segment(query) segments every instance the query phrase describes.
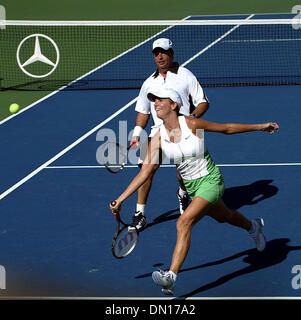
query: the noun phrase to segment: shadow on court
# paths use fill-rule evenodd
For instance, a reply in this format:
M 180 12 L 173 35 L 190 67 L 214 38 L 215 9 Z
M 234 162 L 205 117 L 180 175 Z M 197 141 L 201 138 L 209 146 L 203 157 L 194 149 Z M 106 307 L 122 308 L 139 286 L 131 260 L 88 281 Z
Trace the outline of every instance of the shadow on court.
M 162 214 L 156 218 L 150 223 L 148 223 L 144 230 L 148 229 L 149 228 L 154 226 L 154 225 L 168 221 L 177 219 L 181 215 L 178 213 L 179 214 L 174 214 L 172 213 L 179 212 L 179 209 L 173 209 L 175 210 L 170 210 Z
M 185 298 L 213 288 L 242 275 L 266 268 L 279 263 L 285 260 L 289 252 L 293 250 L 300 250 L 301 246 L 296 247 L 286 246 L 290 239 L 276 239 L 268 242 L 264 252 L 259 252 L 255 249 L 250 249 L 222 259 L 197 266 L 180 270 L 180 273 L 208 267 L 224 263 L 245 256 L 247 256 L 242 260 L 250 265 L 247 267 L 221 277 L 215 281 L 207 284 L 193 291 L 183 295 L 178 298 Z M 253 205 L 258 203 L 277 194 L 278 188 L 272 185 L 271 184 L 273 180 L 260 180 L 248 185 L 226 188 L 223 199 L 227 206 L 232 209 L 238 209 L 246 205 Z M 150 228 L 160 223 L 178 219 L 180 216 L 178 208 L 166 212 L 160 215 L 147 225 L 145 229 Z M 151 277 L 152 272 L 145 274 L 136 276 L 136 279 L 148 277 Z M 155 267 L 159 267 L 163 265 L 162 263 L 157 263 L 152 266 Z
M 197 266 L 189 268 L 183 269 L 179 272 L 181 273 L 204 268 L 225 263 L 232 260 L 240 258 L 246 256 L 241 260 L 250 265 L 241 269 L 229 274 L 224 275 L 212 282 L 206 284 L 190 292 L 179 297 L 182 298 L 186 298 L 200 293 L 219 286 L 231 280 L 244 275 L 250 273 L 273 266 L 282 262 L 286 259 L 289 253 L 296 250 L 301 250 L 301 246 L 289 246 L 290 239 L 286 238 L 282 238 L 278 239 L 275 239 L 267 242 L 266 248 L 263 252 L 259 252 L 255 249 L 246 250 L 228 257 L 218 260 Z
M 261 201 L 271 197 L 277 194 L 278 188 L 272 185 L 273 180 L 260 180 L 248 185 L 227 188 L 224 193 L 223 198 L 225 203 L 229 208 L 234 209 L 238 209 L 245 205 L 252 205 L 256 204 Z
M 222 264 L 243 257 L 242 261 L 248 264 L 248 266 L 234 272 L 222 276 L 212 282 L 206 284 L 192 291 L 182 295 L 176 298 L 187 298 L 214 288 L 224 284 L 229 281 L 244 275 L 263 269 L 267 268 L 285 261 L 291 251 L 301 250 L 301 246 L 289 246 L 290 239 L 286 238 L 279 238 L 267 242 L 266 248 L 263 252 L 259 252 L 255 249 L 246 250 L 225 258 L 188 268 L 182 269 L 179 273 L 187 272 Z M 137 279 L 142 278 L 151 277 L 152 272 L 135 277 Z M 152 266 L 155 267 L 159 267 L 163 265 L 162 263 L 158 263 Z
M 253 205 L 258 203 L 277 194 L 278 188 L 272 185 L 271 184 L 273 180 L 260 180 L 248 185 L 240 186 L 228 188 L 224 191 L 223 199 L 225 203 L 229 208 L 234 209 L 238 209 L 246 205 Z M 174 214 L 180 210 L 178 209 L 173 209 L 175 210 L 170 210 L 162 214 L 156 218 L 150 223 L 148 223 L 144 230 L 145 230 L 158 224 L 161 223 L 177 219 L 180 217 L 180 213 Z

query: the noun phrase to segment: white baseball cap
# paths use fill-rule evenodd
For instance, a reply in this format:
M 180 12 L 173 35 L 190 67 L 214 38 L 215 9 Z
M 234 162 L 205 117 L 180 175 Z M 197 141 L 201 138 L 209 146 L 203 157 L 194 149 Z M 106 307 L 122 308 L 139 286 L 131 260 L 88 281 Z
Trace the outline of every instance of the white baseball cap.
M 161 48 L 165 50 L 167 50 L 171 48 L 172 48 L 172 44 L 171 40 L 170 40 L 166 38 L 162 38 L 155 40 L 153 43 L 153 50 L 157 48 Z
M 164 99 L 165 98 L 169 98 L 173 101 L 177 103 L 179 107 L 182 105 L 182 100 L 178 92 L 171 88 L 163 87 L 155 89 L 150 89 L 148 92 L 147 97 L 149 100 L 153 102 L 158 98 Z

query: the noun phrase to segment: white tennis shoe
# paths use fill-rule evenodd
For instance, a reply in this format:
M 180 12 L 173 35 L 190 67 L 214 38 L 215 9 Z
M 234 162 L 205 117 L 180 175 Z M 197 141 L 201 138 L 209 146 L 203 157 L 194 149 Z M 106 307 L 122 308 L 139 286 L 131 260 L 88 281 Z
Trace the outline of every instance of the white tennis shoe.
M 249 233 L 250 235 L 253 239 L 256 245 L 258 251 L 260 251 L 260 252 L 264 250 L 266 245 L 266 239 L 262 231 L 262 229 L 264 225 L 264 221 L 262 218 L 258 218 L 253 220 L 252 221 L 252 228 L 250 232 Z
M 158 285 L 162 287 L 161 291 L 166 295 L 174 295 L 175 280 L 174 280 L 169 272 L 170 271 L 166 271 L 160 270 L 158 271 L 154 271 L 152 274 L 152 278 L 154 282 Z

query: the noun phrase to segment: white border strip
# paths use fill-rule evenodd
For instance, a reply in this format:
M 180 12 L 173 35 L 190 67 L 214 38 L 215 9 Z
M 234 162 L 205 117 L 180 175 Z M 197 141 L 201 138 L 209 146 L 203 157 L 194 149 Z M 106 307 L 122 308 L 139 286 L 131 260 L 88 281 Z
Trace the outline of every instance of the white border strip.
M 34 20 L 36 21 L 18 20 L 0 20 L 0 24 L 8 26 L 123 26 L 160 25 L 164 26 L 189 25 L 252 25 L 280 24 L 290 24 L 295 23 L 294 17 L 289 19 L 256 19 L 249 21 L 244 19 L 222 20 L 214 20 L 216 19 L 208 20 L 144 20 L 104 21 L 50 21 L 48 20 L 42 21 Z
M 241 16 L 248 15 L 251 13 L 238 13 L 236 14 L 221 14 L 203 15 L 191 15 L 190 17 L 224 17 Z M 261 15 L 270 16 L 281 15 L 285 15 L 289 16 L 290 15 L 294 15 L 295 17 L 295 14 L 290 12 L 281 12 L 273 13 L 267 12 L 265 13 L 255 13 L 257 17 L 258 16 L 263 16 Z M 279 19 L 281 19 L 280 17 Z

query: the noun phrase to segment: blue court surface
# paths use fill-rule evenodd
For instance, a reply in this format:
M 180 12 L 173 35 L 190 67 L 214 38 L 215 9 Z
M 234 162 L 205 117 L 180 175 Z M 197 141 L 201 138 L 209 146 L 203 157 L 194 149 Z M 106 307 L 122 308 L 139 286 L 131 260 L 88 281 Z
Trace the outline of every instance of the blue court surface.
M 168 270 L 176 238 L 176 223 L 179 213 L 176 192 L 178 184 L 175 167 L 162 166 L 155 175 L 147 207 L 148 227 L 141 233 L 138 245 L 128 257 L 120 260 L 114 258 L 111 252 L 112 237 L 115 231 L 115 221 L 109 209 L 109 202 L 119 196 L 139 170 L 136 166 L 129 166 L 114 176 L 96 161 L 96 153 L 102 142 L 97 140 L 98 131 L 109 127 L 118 133 L 120 121 L 127 121 L 128 132 L 134 127 L 136 115 L 134 107 L 139 90 L 95 90 L 89 91 L 59 91 L 0 124 L 0 214 L 0 265 L 5 268 L 6 282 L 0 291 L 2 297 L 28 296 L 79 297 L 154 297 L 159 298 L 163 297 L 159 287 L 152 282 L 151 273 L 159 268 Z M 281 130 L 273 135 L 263 132 L 248 133 L 230 136 L 214 133 L 206 133 L 206 143 L 213 158 L 223 173 L 226 183 L 224 201 L 231 208 L 237 209 L 250 219 L 261 217 L 265 220 L 264 232 L 268 240 L 266 250 L 260 254 L 254 247 L 254 242 L 245 231 L 226 224 L 219 224 L 207 216 L 194 227 L 190 251 L 177 280 L 176 296 L 184 298 L 226 297 L 301 297 L 300 271 L 293 273 L 293 266 L 301 266 L 301 219 L 299 206 L 301 157 L 299 125 L 301 121 L 300 102 L 300 86 L 290 86 L 206 87 L 205 91 L 210 101 L 210 108 L 204 117 L 208 121 L 222 122 L 260 123 L 270 121 L 278 122 Z M 130 219 L 135 209 L 136 194 L 123 204 L 122 217 Z

